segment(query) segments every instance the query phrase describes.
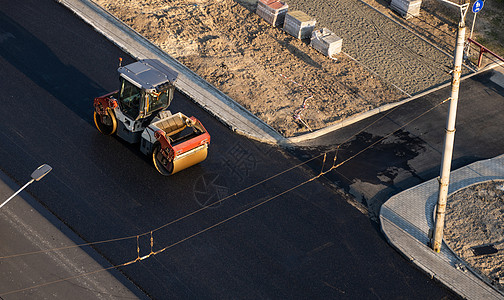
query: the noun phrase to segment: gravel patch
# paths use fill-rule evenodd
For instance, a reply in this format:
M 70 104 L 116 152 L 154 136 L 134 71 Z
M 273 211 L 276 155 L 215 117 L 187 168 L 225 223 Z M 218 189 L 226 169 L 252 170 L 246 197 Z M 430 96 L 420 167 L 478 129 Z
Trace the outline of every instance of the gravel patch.
M 409 94 L 415 94 L 441 84 L 450 80 L 452 75 L 448 74 L 452 68 L 452 58 L 418 36 L 414 34 L 361 1 L 351 0 L 288 0 L 289 6 L 293 9 L 302 10 L 316 18 L 319 26 L 328 28 L 343 38 L 343 51 L 347 53 L 377 74 L 387 82 L 393 84 Z

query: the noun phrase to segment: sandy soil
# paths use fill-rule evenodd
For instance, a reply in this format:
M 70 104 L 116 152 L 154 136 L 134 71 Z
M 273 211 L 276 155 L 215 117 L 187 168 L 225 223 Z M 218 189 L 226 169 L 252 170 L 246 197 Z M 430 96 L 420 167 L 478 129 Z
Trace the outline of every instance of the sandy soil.
M 419 18 L 413 18 L 406 21 L 394 13 L 378 0 L 365 0 L 371 5 L 397 21 L 392 21 L 360 1 L 350 0 L 326 1 L 292 0 L 288 2 L 291 9 L 302 9 L 316 18 L 319 27 L 327 27 L 343 38 L 343 53 L 338 55 L 336 60 L 328 59 L 307 45 L 276 28 L 270 26 L 254 13 L 257 0 L 141 0 L 137 1 L 119 0 L 94 0 L 108 10 L 263 120 L 286 137 L 325 127 L 348 117 L 404 98 L 450 80 L 451 57 L 455 26 L 446 24 L 446 17 L 425 13 Z M 439 44 L 437 48 L 412 33 L 416 32 Z M 426 0 L 428 9 L 437 3 L 432 0 Z M 293 116 L 298 112 L 304 122 L 296 121 Z M 305 99 L 307 104 L 306 109 L 301 109 Z M 410 32 L 401 26 L 412 27 Z M 442 11 L 442 6 L 434 11 Z
M 97 0 L 97 2 L 157 45 L 255 114 L 285 136 L 290 136 L 309 131 L 307 127 L 295 122 L 293 116 L 307 98 L 313 95 L 306 103 L 308 108 L 300 114 L 311 129 L 319 129 L 349 116 L 404 98 L 405 94 L 370 72 L 363 66 L 342 54 L 338 55 L 336 60 L 329 59 L 307 45 L 278 29 L 270 26 L 254 13 L 238 3 L 231 0 L 216 1 L 212 0 L 142 0 L 138 1 L 118 0 Z
M 384 81 L 396 86 L 407 93 L 412 95 L 450 80 L 450 71 L 452 67 L 452 60 L 449 53 L 444 53 L 397 23 L 384 16 L 361 1 L 351 0 L 325 1 L 303 0 L 288 0 L 289 7 L 305 11 L 309 14 L 316 17 L 319 26 L 328 28 L 343 38 L 343 51 L 347 53 L 372 70 Z
M 504 181 L 491 181 L 471 186 L 460 191 L 450 196 L 447 202 L 446 226 L 444 239 L 449 246 L 474 270 L 485 277 L 499 289 L 504 292 Z M 477 255 L 473 252 L 473 248 L 480 246 L 493 246 L 497 252 L 491 254 Z

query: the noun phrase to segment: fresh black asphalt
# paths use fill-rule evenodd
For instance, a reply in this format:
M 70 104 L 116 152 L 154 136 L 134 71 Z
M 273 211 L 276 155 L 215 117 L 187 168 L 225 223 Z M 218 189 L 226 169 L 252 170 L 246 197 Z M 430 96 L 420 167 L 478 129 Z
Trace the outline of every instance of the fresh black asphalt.
M 330 161 L 337 152 L 338 163 L 354 157 L 327 175 L 327 179 L 355 195 L 368 208 L 373 219 L 378 215 L 380 206 L 394 194 L 436 177 L 439 175 L 449 102 L 441 103 L 450 97 L 451 87 L 446 87 L 409 102 L 392 110 L 382 113 L 321 137 L 310 143 L 305 143 L 305 149 L 295 153 L 304 159 L 309 159 L 327 151 Z M 504 88 L 490 79 L 496 74 L 496 70 L 490 70 L 461 81 L 458 107 L 452 170 L 483 159 L 487 159 L 502 154 L 504 147 L 503 131 L 504 125 Z M 321 159 L 309 163 L 311 167 L 318 170 L 322 167 Z
M 222 202 L 216 201 L 299 164 L 299 160 L 280 149 L 256 143 L 233 133 L 189 100 L 177 93 L 171 109 L 198 117 L 212 135 L 209 157 L 201 164 L 169 177 L 160 177 L 148 158 L 139 153 L 138 145 L 129 145 L 114 137 L 101 135 L 94 127 L 92 119 L 92 98 L 117 88 L 118 81 L 116 71 L 119 56 L 128 63 L 133 60 L 56 2 L 49 0 L 0 0 L 0 83 L 1 98 L 0 115 L 0 168 L 21 185 L 32 170 L 43 163 L 51 164 L 53 170 L 43 183 L 31 186 L 27 189 L 38 201 L 88 242 L 130 237 L 125 240 L 94 245 L 95 249 L 113 264 L 120 264 L 137 258 L 137 244 L 142 257 L 150 252 L 150 235 L 135 237 L 209 205 L 205 210 L 153 232 L 154 251 L 173 245 L 164 252 L 119 269 L 153 299 L 185 298 L 274 298 L 278 299 L 319 298 L 365 299 L 370 298 L 444 299 L 455 298 L 452 293 L 420 272 L 387 244 L 375 223 L 349 203 L 351 196 L 339 193 L 324 180 L 314 180 L 292 191 L 272 198 L 313 177 L 313 172 L 307 167 L 296 168 Z M 263 202 L 263 204 L 209 230 L 204 230 Z M 178 244 L 182 240 L 200 231 L 204 232 Z

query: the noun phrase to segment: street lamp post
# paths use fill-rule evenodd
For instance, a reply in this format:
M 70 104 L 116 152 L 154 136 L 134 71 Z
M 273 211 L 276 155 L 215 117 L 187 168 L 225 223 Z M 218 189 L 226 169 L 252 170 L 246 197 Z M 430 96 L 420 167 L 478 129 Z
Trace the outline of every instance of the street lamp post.
M 443 234 L 447 199 L 453 150 L 455 130 L 455 125 L 457 108 L 459 93 L 460 80 L 462 67 L 466 28 L 465 27 L 465 17 L 470 3 L 466 0 L 465 4 L 459 5 L 445 1 L 460 8 L 461 18 L 458 27 L 457 39 L 454 56 L 454 67 L 452 75 L 452 85 L 449 111 L 447 120 L 446 131 L 441 167 L 439 185 L 439 192 L 436 211 L 436 215 L 434 232 L 430 241 L 430 245 L 434 251 L 439 253 L 441 249 Z
M 0 208 L 4 206 L 6 204 L 12 199 L 29 185 L 35 181 L 38 181 L 50 172 L 53 168 L 46 164 L 45 164 L 36 169 L 31 175 L 32 179 L 28 182 L 5 201 L 0 205 Z

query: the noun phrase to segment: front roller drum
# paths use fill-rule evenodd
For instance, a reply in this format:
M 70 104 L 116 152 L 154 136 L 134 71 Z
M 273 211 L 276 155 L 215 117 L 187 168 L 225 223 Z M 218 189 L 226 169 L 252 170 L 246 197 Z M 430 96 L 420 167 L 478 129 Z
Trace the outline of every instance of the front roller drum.
M 97 128 L 101 133 L 107 135 L 111 135 L 115 133 L 117 129 L 117 121 L 114 113 L 111 108 L 107 108 L 107 113 L 106 115 L 102 115 L 98 114 L 95 110 L 94 115 L 94 121 Z
M 161 145 L 157 144 L 154 148 L 152 156 L 154 165 L 158 171 L 162 174 L 166 176 L 174 174 L 178 172 L 201 162 L 206 159 L 208 150 L 208 144 L 201 145 L 194 149 L 186 152 L 172 160 L 167 159 L 161 152 Z

